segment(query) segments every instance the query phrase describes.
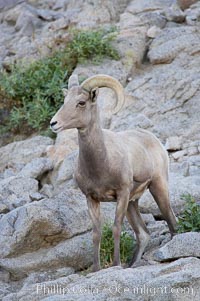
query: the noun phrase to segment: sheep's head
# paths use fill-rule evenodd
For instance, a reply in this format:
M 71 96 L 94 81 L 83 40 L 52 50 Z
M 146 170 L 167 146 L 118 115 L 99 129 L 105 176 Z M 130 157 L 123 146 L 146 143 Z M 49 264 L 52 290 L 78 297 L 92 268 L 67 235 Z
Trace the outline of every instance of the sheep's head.
M 73 128 L 84 129 L 90 124 L 91 120 L 95 117 L 97 109 L 97 103 L 98 89 L 101 87 L 108 87 L 114 90 L 116 95 L 117 100 L 115 108 L 114 113 L 118 112 L 122 107 L 124 103 L 124 97 L 123 88 L 119 82 L 111 76 L 105 75 L 98 75 L 91 77 L 86 80 L 80 85 L 79 84 L 77 75 L 73 75 L 69 78 L 68 89 L 63 89 L 64 97 L 64 104 L 58 111 L 51 120 L 50 125 L 53 132 L 57 133 L 65 129 L 69 129 Z

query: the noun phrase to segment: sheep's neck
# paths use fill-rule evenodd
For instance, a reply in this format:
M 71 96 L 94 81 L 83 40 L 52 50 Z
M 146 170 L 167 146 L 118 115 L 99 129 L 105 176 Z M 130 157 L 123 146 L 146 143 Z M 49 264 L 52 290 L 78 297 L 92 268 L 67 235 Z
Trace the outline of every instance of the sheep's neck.
M 89 125 L 89 127 L 83 130 L 79 130 L 78 136 L 79 142 L 79 165 L 82 171 L 84 169 L 84 173 L 91 177 L 99 178 L 98 177 L 103 174 L 102 173 L 106 165 L 107 159 L 107 153 L 104 141 L 103 132 L 99 122 L 95 122 Z

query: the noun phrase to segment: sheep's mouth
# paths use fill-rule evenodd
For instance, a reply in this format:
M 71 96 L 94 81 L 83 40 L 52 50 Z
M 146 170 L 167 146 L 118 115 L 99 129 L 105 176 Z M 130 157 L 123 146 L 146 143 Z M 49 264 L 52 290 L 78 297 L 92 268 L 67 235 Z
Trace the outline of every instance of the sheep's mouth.
M 63 127 L 62 126 L 57 128 L 56 129 L 52 127 L 50 127 L 51 129 L 54 133 L 58 133 L 58 132 L 62 131 Z

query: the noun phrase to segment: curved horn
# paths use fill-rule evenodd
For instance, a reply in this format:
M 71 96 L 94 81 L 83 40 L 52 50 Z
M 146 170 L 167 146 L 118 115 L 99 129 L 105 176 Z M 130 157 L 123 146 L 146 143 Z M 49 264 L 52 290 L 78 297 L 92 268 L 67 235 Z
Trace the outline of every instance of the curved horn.
M 90 91 L 94 88 L 97 87 L 107 87 L 112 89 L 113 90 L 114 90 L 117 100 L 113 113 L 114 114 L 121 110 L 121 109 L 124 104 L 124 94 L 123 87 L 120 83 L 119 81 L 112 77 L 107 75 L 100 74 L 91 77 L 85 80 L 81 85 L 81 87 L 89 92 Z
M 69 89 L 74 86 L 78 86 L 79 84 L 78 77 L 75 73 L 73 76 L 72 74 L 69 78 L 68 83 L 68 89 Z

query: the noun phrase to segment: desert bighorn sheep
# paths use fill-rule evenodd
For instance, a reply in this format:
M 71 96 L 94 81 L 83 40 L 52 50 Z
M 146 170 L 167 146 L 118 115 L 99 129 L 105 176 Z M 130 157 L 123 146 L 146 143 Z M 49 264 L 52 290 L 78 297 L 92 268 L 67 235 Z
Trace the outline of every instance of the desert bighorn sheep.
M 146 226 L 141 217 L 138 206 L 138 200 L 145 190 L 148 188 L 157 203 L 164 218 L 167 222 L 171 233 L 175 233 L 176 223 L 176 219 L 174 214 L 170 205 L 168 189 L 168 157 L 166 152 L 157 138 L 150 132 L 140 129 L 131 130 L 120 132 L 114 132 L 102 129 L 100 124 L 99 111 L 97 100 L 98 88 L 103 87 L 108 87 L 114 90 L 117 99 L 117 103 L 115 107 L 115 112 L 121 109 L 124 102 L 124 95 L 123 88 L 119 82 L 111 76 L 103 75 L 97 75 L 89 78 L 79 85 L 77 75 L 72 75 L 69 80 L 68 87 L 68 91 L 64 88 L 64 104 L 55 115 L 50 122 L 51 128 L 55 133 L 67 129 L 74 128 L 78 128 L 79 154 L 77 167 L 75 173 L 75 177 L 79 187 L 86 197 L 90 216 L 92 221 L 93 227 L 94 259 L 93 271 L 100 269 L 99 254 L 101 236 L 100 213 L 100 202 L 109 201 L 116 201 L 116 211 L 113 229 L 114 243 L 114 258 L 113 265 L 120 265 L 120 253 L 119 249 L 121 228 L 124 217 L 126 216 L 136 235 L 137 243 L 137 248 L 131 262 L 131 266 L 140 260 L 146 246 L 150 238 Z

